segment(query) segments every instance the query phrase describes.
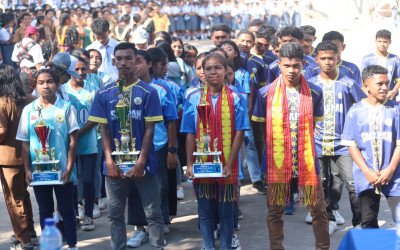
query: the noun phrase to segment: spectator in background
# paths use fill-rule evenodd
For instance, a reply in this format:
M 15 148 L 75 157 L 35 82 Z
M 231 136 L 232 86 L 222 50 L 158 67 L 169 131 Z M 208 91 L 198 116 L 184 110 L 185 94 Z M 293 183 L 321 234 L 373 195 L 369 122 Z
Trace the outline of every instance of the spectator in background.
M 15 63 L 11 60 L 12 54 L 14 47 L 14 38 L 12 32 L 12 31 L 14 24 L 14 16 L 11 14 L 2 14 L 1 19 L 0 40 L 1 47 L 1 51 L 0 56 L 2 61 L 6 64 L 11 66 L 16 67 Z
M 156 33 L 160 31 L 163 31 L 168 32 L 169 30 L 170 24 L 171 26 L 170 20 L 167 14 L 165 14 L 161 13 L 161 10 L 159 5 L 155 5 L 153 9 L 154 13 L 153 17 L 154 27 L 154 33 Z

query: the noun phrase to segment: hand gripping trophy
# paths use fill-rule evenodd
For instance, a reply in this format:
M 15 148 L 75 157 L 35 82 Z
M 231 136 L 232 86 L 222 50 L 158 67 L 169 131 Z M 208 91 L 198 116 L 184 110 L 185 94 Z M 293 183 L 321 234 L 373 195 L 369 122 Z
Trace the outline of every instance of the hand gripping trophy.
M 199 139 L 196 139 L 196 150 L 193 154 L 196 158 L 195 162 L 193 165 L 193 171 L 195 178 L 223 177 L 222 169 L 223 171 L 222 164 L 219 158 L 221 151 L 218 151 L 218 138 L 215 138 L 213 142 L 213 150 L 211 150 L 211 141 L 209 123 L 209 115 L 211 111 L 212 106 L 208 103 L 204 94 L 204 86 L 200 84 L 201 96 L 202 96 L 200 102 L 196 108 L 198 113 L 199 119 L 199 128 L 201 131 L 201 135 Z M 211 156 L 212 160 L 208 161 Z
M 38 112 L 38 118 L 39 122 L 36 124 L 34 129 L 38 137 L 41 147 L 40 149 L 36 148 L 34 149 L 35 153 L 35 159 L 32 163 L 34 166 L 34 171 L 32 174 L 32 179 L 31 186 L 46 185 L 59 185 L 64 184 L 61 180 L 62 172 L 58 166 L 59 160 L 56 160 L 55 152 L 55 148 L 50 148 L 48 145 L 48 137 L 51 131 L 51 130 L 44 122 L 42 116 L 42 107 L 39 107 L 34 110 Z
M 131 137 L 131 123 L 130 106 L 129 95 L 123 93 L 123 86 L 126 84 L 124 76 L 117 82 L 119 87 L 118 102 L 115 108 L 116 114 L 118 118 L 120 125 L 120 140 L 114 138 L 115 149 L 112 153 L 113 156 L 115 156 L 115 162 L 122 172 L 122 173 L 126 174 L 136 163 L 136 161 L 140 152 L 136 150 L 136 138 Z

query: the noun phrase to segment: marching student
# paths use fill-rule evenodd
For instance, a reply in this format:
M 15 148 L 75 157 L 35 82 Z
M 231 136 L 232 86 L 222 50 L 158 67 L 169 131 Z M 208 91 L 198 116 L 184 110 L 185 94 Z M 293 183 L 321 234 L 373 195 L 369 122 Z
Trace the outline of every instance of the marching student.
M 220 55 L 214 53 L 205 57 L 202 63 L 206 81 L 206 85 L 203 91 L 198 90 L 191 93 L 187 98 L 185 103 L 181 129 L 181 133 L 187 133 L 186 148 L 188 159 L 187 172 L 190 177 L 194 177 L 193 172 L 193 154 L 196 149 L 195 138 L 202 138 L 203 131 L 198 127 L 198 115 L 196 107 L 200 103 L 200 99 L 203 98 L 211 105 L 211 110 L 209 120 L 211 141 L 218 137 L 217 149 L 222 152 L 221 160 L 223 165 L 223 171 L 224 177 L 218 178 L 195 178 L 193 182 L 193 186 L 198 203 L 199 227 L 203 240 L 203 249 L 215 249 L 214 235 L 216 212 L 220 220 L 220 249 L 231 249 L 231 245 L 234 231 L 234 202 L 237 198 L 238 178 L 238 166 L 237 162 L 239 150 L 243 142 L 244 131 L 249 129 L 249 125 L 247 121 L 246 103 L 241 95 L 225 84 L 225 78 L 227 66 L 227 59 Z M 229 125 L 223 126 L 222 121 Z
M 399 106 L 395 101 L 387 100 L 390 89 L 390 81 L 388 75 L 388 70 L 381 66 L 377 65 L 371 65 L 362 70 L 362 76 L 364 89 L 367 94 L 366 98 L 352 106 L 346 116 L 342 137 L 342 145 L 347 146 L 354 161 L 353 166 L 354 182 L 357 194 L 359 199 L 361 212 L 361 226 L 363 229 L 368 228 L 379 228 L 377 217 L 378 218 L 381 196 L 383 194 L 388 202 L 393 219 L 396 223 L 396 207 L 400 202 L 400 168 L 398 167 L 400 162 L 400 137 Z
M 370 65 L 379 65 L 387 69 L 389 77 L 390 84 L 390 88 L 389 92 L 387 96 L 388 99 L 395 99 L 400 100 L 398 93 L 400 86 L 399 77 L 400 79 L 400 60 L 398 56 L 394 54 L 388 52 L 389 47 L 391 43 L 391 32 L 385 29 L 377 31 L 375 38 L 376 51 L 367 55 L 362 59 L 361 66 L 361 71 L 365 68 Z
M 160 189 L 156 172 L 157 164 L 153 141 L 155 123 L 163 121 L 160 102 L 156 90 L 138 79 L 135 73 L 135 68 L 137 51 L 133 43 L 120 43 L 115 47 L 113 63 L 118 69 L 120 77 L 125 77 L 126 83 L 123 89 L 131 101 L 129 108 L 131 115 L 131 136 L 136 139 L 136 150 L 140 151 L 139 157 L 135 164 L 127 174 L 123 175 L 113 159 L 111 154 L 115 147 L 113 138 L 120 139 L 120 123 L 115 114 L 115 107 L 118 101 L 119 88 L 116 83 L 104 87 L 97 92 L 90 112 L 89 121 L 99 122 L 106 168 L 106 185 L 109 213 L 111 240 L 111 249 L 125 249 L 127 243 L 125 215 L 126 200 L 130 191 L 130 185 L 135 185 L 139 193 L 149 226 L 149 236 L 150 244 L 157 249 L 162 249 L 164 245 L 163 222 L 160 205 Z
M 51 130 L 49 134 L 48 143 L 50 147 L 54 147 L 56 159 L 60 160 L 58 167 L 62 170 L 62 175 L 61 180 L 66 184 L 62 185 L 52 185 L 34 186 L 34 192 L 39 208 L 40 222 L 42 230 L 44 229 L 44 220 L 53 216 L 54 210 L 53 189 L 56 195 L 58 210 L 61 215 L 63 220 L 64 233 L 68 245 L 68 249 L 76 249 L 77 240 L 74 201 L 74 182 L 76 182 L 76 173 L 75 162 L 77 150 L 77 132 L 79 128 L 76 115 L 76 110 L 71 103 L 62 99 L 56 94 L 59 87 L 59 81 L 58 76 L 54 71 L 47 69 L 38 70 L 35 88 L 36 92 L 40 95 L 37 100 L 26 106 L 23 110 L 19 124 L 16 139 L 22 141 L 22 155 L 24 162 L 26 177 L 26 183 L 30 184 L 34 168 L 31 163 L 36 158 L 34 150 L 42 147 L 38 137 L 34 129 L 40 118 L 42 118 L 44 122 Z
M 283 225 L 283 215 L 285 206 L 293 199 L 291 195 L 295 183 L 299 191 L 299 198 L 311 213 L 314 234 L 316 240 L 315 249 L 329 249 L 330 242 L 328 230 L 328 219 L 322 186 L 318 177 L 319 168 L 314 143 L 314 121 L 322 121 L 324 113 L 323 97 L 321 88 L 311 83 L 307 83 L 301 73 L 303 66 L 304 53 L 300 44 L 291 42 L 281 46 L 278 64 L 281 73 L 275 81 L 259 90 L 257 96 L 252 121 L 266 123 L 266 144 L 268 199 L 267 203 L 268 207 L 267 222 L 269 234 L 270 249 L 283 249 L 284 230 Z M 292 179 L 296 177 L 298 180 L 296 184 Z
M 343 182 L 348 192 L 353 215 L 352 224 L 354 227 L 360 224 L 360 212 L 359 203 L 355 191 L 353 176 L 351 170 L 352 160 L 346 147 L 340 144 L 341 135 L 342 133 L 346 115 L 353 104 L 361 100 L 365 95 L 357 83 L 352 79 L 345 75 L 341 75 L 337 67 L 339 58 L 337 46 L 331 42 L 322 42 L 315 48 L 316 60 L 320 68 L 320 74 L 306 81 L 314 84 L 322 89 L 324 110 L 324 120 L 316 122 L 315 137 L 316 152 L 321 169 L 320 176 L 322 181 L 329 219 L 329 232 L 331 236 L 339 225 L 344 224 L 344 220 L 335 206 L 340 200 L 343 187 Z M 306 222 L 311 223 L 312 219 L 309 216 Z

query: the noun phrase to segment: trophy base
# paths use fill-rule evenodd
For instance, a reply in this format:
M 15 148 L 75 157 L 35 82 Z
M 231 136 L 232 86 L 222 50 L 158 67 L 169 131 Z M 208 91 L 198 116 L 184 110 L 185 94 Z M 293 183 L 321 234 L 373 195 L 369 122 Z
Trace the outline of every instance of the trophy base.
M 54 164 L 58 164 L 59 162 L 59 160 L 51 160 L 49 161 L 34 161 L 33 160 L 32 165 L 39 165 Z
M 121 163 L 116 163 L 116 164 L 121 171 L 124 175 L 131 170 L 132 167 L 136 165 L 136 162 L 123 162 Z
M 217 163 L 208 162 L 204 163 L 194 163 L 193 166 L 193 173 L 195 178 L 214 178 L 223 177 L 223 168 L 221 163 Z
M 139 155 L 140 153 L 140 151 L 131 151 L 127 152 L 121 151 L 113 151 L 111 155 L 116 156 L 132 156 Z
M 34 186 L 51 185 L 62 185 L 65 183 L 61 180 L 62 172 L 61 170 L 58 171 L 49 171 L 33 172 L 32 175 L 32 181 L 30 184 L 30 186 Z

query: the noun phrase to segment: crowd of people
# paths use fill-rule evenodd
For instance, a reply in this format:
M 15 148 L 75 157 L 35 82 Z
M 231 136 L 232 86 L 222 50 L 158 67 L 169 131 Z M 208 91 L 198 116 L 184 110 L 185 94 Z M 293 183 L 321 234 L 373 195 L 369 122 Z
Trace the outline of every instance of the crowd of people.
M 40 121 L 49 126 L 48 145 L 60 161 L 63 185 L 33 186 L 42 230 L 45 218 L 56 217 L 68 249 L 77 249 L 77 230 L 87 231 L 96 230 L 95 219 L 107 205 L 112 249 L 136 248 L 148 241 L 154 249 L 163 249 L 167 243 L 164 237 L 170 230 L 171 216 L 177 216 L 178 200 L 186 198 L 181 181 L 192 181 L 198 208 L 198 226 L 202 239 L 202 249 L 214 250 L 218 239 L 220 249 L 242 249 L 237 232 L 243 215 L 240 209 L 240 184 L 246 164 L 254 191 L 267 197 L 267 223 L 270 249 L 283 249 L 283 214 L 294 215 L 298 203 L 307 206 L 309 212 L 304 220 L 313 226 L 316 249 L 329 249 L 330 239 L 339 225 L 345 223 L 338 209 L 344 185 L 349 193 L 353 227 L 377 228 L 380 196 L 384 195 L 387 199 L 394 219 L 395 208 L 400 201 L 400 131 L 399 100 L 400 58 L 388 52 L 391 41 L 391 32 L 383 29 L 376 32 L 376 50 L 363 58 L 360 70 L 356 65 L 341 58 L 345 45 L 344 35 L 337 31 L 327 31 L 315 47 L 316 29 L 309 25 L 300 26 L 294 5 L 279 13 L 289 13 L 289 22 L 280 17 L 276 21 L 270 12 L 260 12 L 259 3 L 250 4 L 259 12 L 249 11 L 248 23 L 244 21 L 246 12 L 231 14 L 238 8 L 227 8 L 232 2 L 167 2 L 161 5 L 151 1 L 132 3 L 97 3 L 66 6 L 60 3 L 55 10 L 48 4 L 30 11 L 22 7 L 2 14 L 0 35 L 2 58 L 0 69 L 0 177 L 13 231 L 11 249 L 33 249 L 38 239 L 34 226 L 31 202 L 27 186 L 31 184 L 37 148 L 43 147 L 35 129 Z M 193 152 L 204 150 L 204 125 L 196 107 L 205 102 L 211 105 L 207 130 L 216 151 L 220 151 L 224 178 L 195 178 Z M 118 148 L 122 130 L 116 106 L 124 97 L 127 101 L 130 133 L 140 154 L 134 167 L 124 174 L 111 153 Z M 189 40 L 209 37 L 215 48 L 200 54 Z M 127 236 L 127 224 L 134 227 L 133 235 Z

